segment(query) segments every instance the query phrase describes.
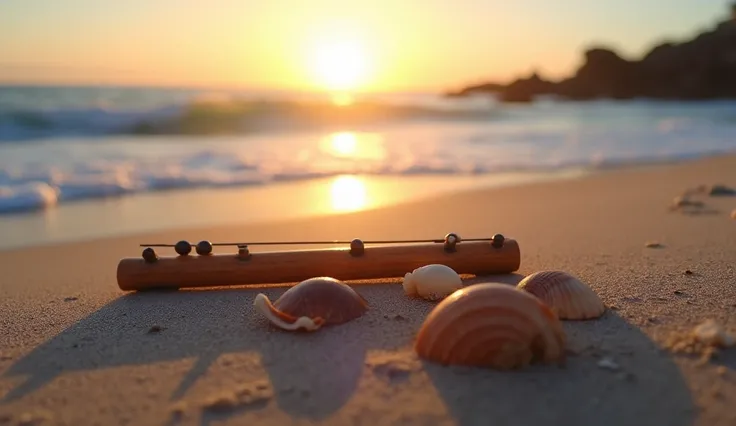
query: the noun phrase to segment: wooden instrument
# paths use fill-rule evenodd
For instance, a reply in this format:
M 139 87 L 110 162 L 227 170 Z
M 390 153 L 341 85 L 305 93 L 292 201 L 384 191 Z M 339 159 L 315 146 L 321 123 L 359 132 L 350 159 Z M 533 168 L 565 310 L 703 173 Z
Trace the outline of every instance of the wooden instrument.
M 195 245 L 196 256 L 191 254 L 192 246 L 187 240 L 172 244 L 140 244 L 144 249 L 141 258 L 124 258 L 118 264 L 117 279 L 120 289 L 127 291 L 162 288 L 211 287 L 256 284 L 294 283 L 313 277 L 327 276 L 342 280 L 355 280 L 385 278 L 399 278 L 421 266 L 438 263 L 451 267 L 459 274 L 481 275 L 511 273 L 519 269 L 520 263 L 520 249 L 516 241 L 497 234 L 490 238 L 461 239 L 457 234 L 449 233 L 444 239 L 436 240 L 340 241 L 262 242 L 240 243 L 214 243 L 202 241 Z M 256 245 L 341 245 L 350 245 L 344 248 L 280 251 L 251 253 L 248 247 Z M 173 247 L 178 255 L 169 257 L 159 257 L 153 247 Z M 213 248 L 217 246 L 237 246 L 238 252 L 229 254 L 213 254 Z

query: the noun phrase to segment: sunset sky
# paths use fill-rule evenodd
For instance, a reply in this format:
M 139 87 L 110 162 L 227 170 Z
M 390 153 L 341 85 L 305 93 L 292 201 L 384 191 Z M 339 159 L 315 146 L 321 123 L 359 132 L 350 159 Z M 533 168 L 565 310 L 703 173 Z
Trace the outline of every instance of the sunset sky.
M 0 83 L 196 85 L 292 90 L 437 91 L 489 79 L 506 80 L 535 68 L 552 78 L 569 73 L 579 64 L 582 49 L 593 43 L 604 43 L 615 48 L 625 56 L 636 57 L 664 38 L 683 39 L 727 17 L 729 0 L 513 0 L 378 0 L 362 1 L 332 0 L 138 0 L 116 1 L 90 0 L 8 0 L 0 2 Z

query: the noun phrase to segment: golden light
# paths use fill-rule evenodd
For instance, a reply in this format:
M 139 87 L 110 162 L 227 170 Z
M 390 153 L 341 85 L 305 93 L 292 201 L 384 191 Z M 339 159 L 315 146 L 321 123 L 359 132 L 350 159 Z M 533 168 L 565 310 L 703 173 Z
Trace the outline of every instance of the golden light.
M 355 154 L 357 145 L 357 139 L 354 133 L 348 132 L 334 133 L 330 139 L 332 151 L 337 155 L 349 157 Z
M 335 178 L 330 187 L 330 195 L 332 210 L 342 212 L 359 210 L 367 206 L 368 200 L 366 187 L 363 181 L 356 177 L 347 175 Z
M 344 131 L 330 134 L 321 141 L 320 148 L 323 152 L 335 157 L 352 159 L 375 160 L 379 161 L 385 159 L 386 153 L 382 138 L 380 134 L 364 133 Z
M 342 92 L 340 93 L 336 93 L 331 96 L 332 104 L 339 106 L 347 106 L 353 104 L 354 100 L 353 96 L 347 93 Z
M 324 42 L 316 47 L 312 61 L 312 67 L 317 79 L 322 86 L 329 90 L 336 91 L 348 91 L 357 89 L 367 76 L 367 65 L 365 52 L 358 43 L 344 40 Z

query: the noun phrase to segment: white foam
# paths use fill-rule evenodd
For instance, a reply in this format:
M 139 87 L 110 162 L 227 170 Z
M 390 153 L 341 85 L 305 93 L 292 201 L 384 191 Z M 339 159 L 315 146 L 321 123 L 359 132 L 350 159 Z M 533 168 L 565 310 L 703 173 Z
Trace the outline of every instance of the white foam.
M 55 188 L 43 182 L 33 182 L 10 186 L 0 186 L 0 213 L 3 213 L 15 211 L 45 208 L 56 205 L 58 201 L 58 190 Z

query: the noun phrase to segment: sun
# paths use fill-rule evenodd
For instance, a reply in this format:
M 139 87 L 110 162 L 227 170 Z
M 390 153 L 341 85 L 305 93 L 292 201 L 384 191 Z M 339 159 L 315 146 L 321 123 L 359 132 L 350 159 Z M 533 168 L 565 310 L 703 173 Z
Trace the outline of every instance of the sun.
M 344 40 L 325 42 L 315 48 L 311 59 L 313 71 L 318 83 L 328 90 L 337 91 L 352 91 L 358 89 L 367 76 L 367 62 L 365 52 L 357 42 Z

